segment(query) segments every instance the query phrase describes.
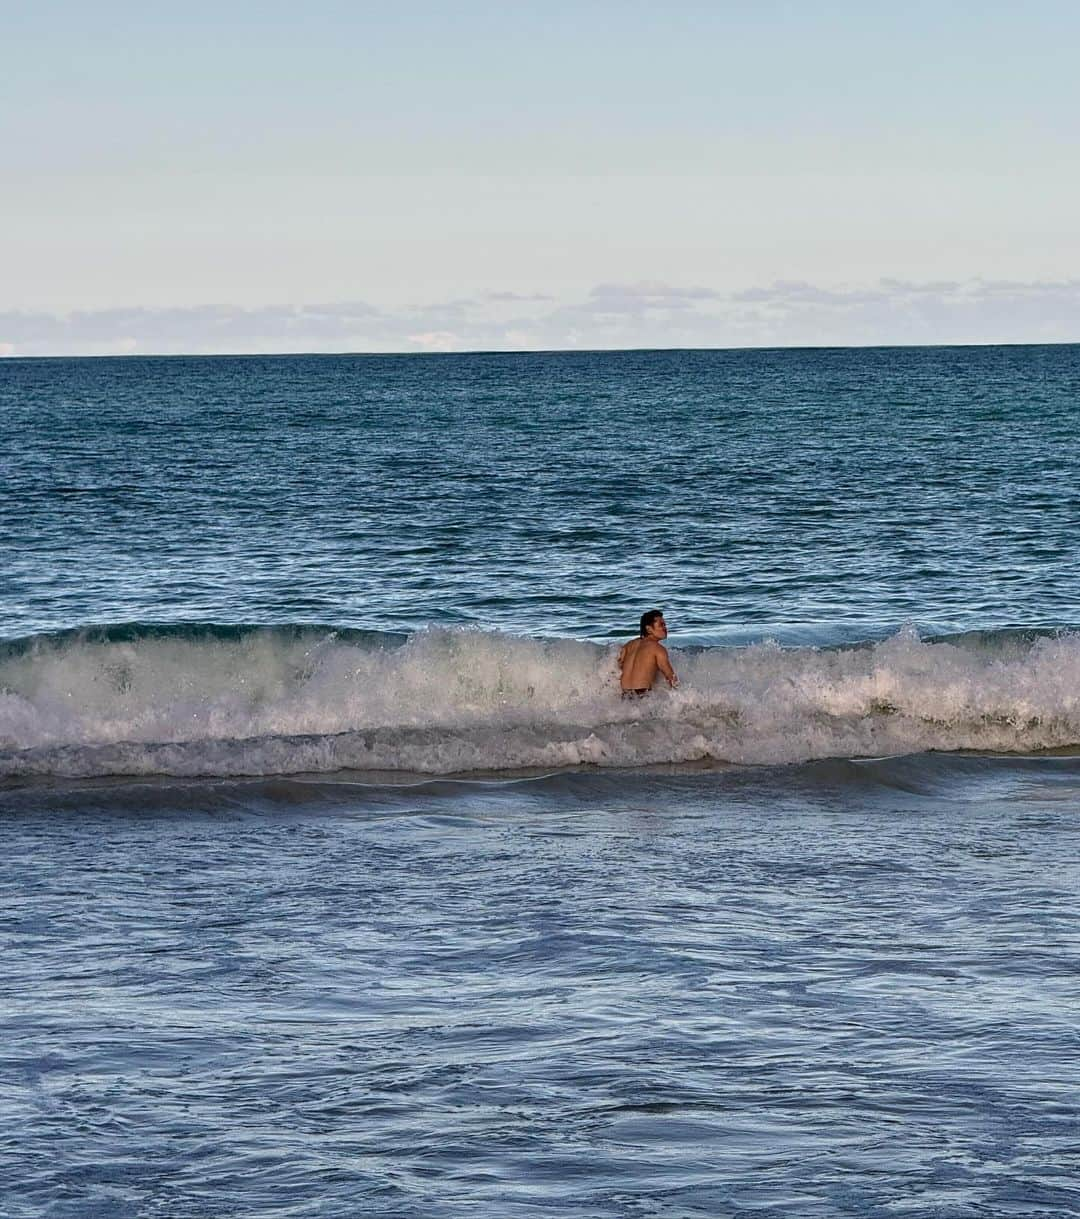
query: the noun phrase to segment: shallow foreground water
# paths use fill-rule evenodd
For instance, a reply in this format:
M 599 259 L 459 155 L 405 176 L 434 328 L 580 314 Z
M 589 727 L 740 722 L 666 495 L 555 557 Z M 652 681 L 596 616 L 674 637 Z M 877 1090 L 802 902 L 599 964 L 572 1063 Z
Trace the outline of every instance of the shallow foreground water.
M 1 1147 L 8 1219 L 48 1216 L 544 1216 L 1060 1216 L 1080 1213 L 1080 1057 L 1077 1053 L 1080 759 L 923 758 L 677 773 L 577 773 L 499 782 L 433 781 L 404 786 L 295 780 L 24 789 L 3 798 L 4 1123 Z

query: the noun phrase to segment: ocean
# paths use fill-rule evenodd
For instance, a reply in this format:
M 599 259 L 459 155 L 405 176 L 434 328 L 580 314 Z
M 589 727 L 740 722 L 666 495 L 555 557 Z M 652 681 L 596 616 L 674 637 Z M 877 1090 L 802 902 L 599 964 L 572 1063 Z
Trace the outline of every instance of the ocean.
M 572 1219 L 879 1216 L 912 1219 L 1080 1215 L 1080 346 L 376 356 L 0 360 L 0 1213 L 7 1219 L 219 1219 L 224 1216 Z M 665 611 L 679 688 L 621 702 L 615 655 L 649 607 Z

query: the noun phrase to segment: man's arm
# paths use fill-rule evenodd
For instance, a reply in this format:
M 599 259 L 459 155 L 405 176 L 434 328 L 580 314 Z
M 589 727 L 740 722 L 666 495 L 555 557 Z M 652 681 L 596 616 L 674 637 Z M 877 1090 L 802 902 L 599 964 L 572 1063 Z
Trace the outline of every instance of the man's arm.
M 662 644 L 656 643 L 657 653 L 656 657 L 658 668 L 667 681 L 670 687 L 674 688 L 678 686 L 678 679 L 673 670 L 666 650 Z

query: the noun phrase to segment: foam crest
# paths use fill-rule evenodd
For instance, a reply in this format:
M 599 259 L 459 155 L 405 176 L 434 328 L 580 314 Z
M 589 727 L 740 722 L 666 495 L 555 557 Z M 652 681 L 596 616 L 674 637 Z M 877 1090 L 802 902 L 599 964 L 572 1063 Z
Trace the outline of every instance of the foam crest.
M 786 763 L 822 758 L 965 749 L 1022 752 L 1080 744 L 1080 637 L 992 634 L 927 643 L 909 631 L 872 646 L 830 650 L 762 645 L 672 653 L 683 686 L 631 705 L 618 700 L 614 647 L 569 640 L 538 640 L 472 630 L 432 629 L 401 639 L 314 629 L 268 628 L 226 632 L 181 627 L 173 631 L 128 631 L 121 639 L 83 634 L 38 638 L 0 655 L 0 775 L 266 775 L 351 769 L 445 773 L 582 765 L 624 766 L 712 759 L 743 763 Z

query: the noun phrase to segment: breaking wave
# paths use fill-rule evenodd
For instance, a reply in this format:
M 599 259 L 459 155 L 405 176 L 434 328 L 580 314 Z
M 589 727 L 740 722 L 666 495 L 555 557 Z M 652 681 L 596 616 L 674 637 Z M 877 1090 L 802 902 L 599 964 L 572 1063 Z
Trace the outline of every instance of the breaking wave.
M 250 776 L 361 770 L 440 774 L 592 765 L 622 767 L 703 760 L 761 764 L 932 751 L 972 750 L 1021 753 L 1080 745 L 1080 634 L 991 631 L 928 641 L 908 629 L 883 642 L 836 649 L 782 648 L 773 643 L 672 652 L 683 685 L 629 705 L 618 700 L 614 646 L 569 640 L 540 640 L 466 629 L 431 629 L 407 636 L 307 627 L 155 627 L 136 625 L 37 636 L 0 645 L 0 777 L 113 775 Z

